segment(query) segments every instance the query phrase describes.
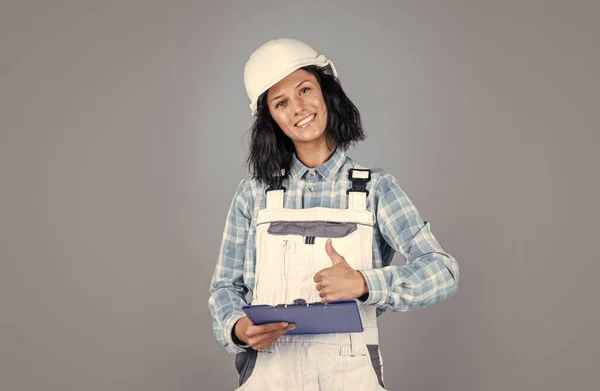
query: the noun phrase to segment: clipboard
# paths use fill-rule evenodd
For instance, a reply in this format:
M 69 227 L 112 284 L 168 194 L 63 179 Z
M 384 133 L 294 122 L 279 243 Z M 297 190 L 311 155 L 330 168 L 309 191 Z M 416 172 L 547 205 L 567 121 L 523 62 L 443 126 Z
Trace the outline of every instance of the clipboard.
M 319 302 L 313 303 L 284 304 L 275 306 L 267 305 L 246 305 L 241 308 L 251 321 L 256 325 L 275 322 L 286 322 L 295 324 L 296 328 L 287 332 L 286 335 L 310 334 L 344 333 L 363 332 L 363 326 L 356 300 L 348 300 L 346 301 L 337 301 L 325 304 Z

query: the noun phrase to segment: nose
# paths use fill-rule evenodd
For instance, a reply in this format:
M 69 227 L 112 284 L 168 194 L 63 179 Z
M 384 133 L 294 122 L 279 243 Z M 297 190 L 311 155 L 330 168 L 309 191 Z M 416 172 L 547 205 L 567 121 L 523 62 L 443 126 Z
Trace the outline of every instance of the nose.
M 297 114 L 302 114 L 306 109 L 306 104 L 302 98 L 300 97 L 299 97 L 295 99 L 294 98 L 293 105 L 294 114 L 299 115 Z

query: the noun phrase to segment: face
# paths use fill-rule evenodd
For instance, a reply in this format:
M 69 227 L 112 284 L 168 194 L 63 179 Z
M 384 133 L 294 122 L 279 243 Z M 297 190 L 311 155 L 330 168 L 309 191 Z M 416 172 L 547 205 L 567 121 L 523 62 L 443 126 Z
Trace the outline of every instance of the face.
M 269 110 L 272 117 L 282 130 L 293 142 L 296 148 L 311 144 L 321 144 L 326 145 L 326 137 L 327 111 L 320 86 L 314 75 L 300 68 L 280 81 L 268 90 L 267 99 Z

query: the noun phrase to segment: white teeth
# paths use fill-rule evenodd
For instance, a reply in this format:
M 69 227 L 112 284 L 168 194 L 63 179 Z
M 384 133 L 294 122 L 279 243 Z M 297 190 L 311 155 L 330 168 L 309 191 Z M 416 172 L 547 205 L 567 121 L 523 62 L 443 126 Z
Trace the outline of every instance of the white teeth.
M 314 114 L 297 123 L 296 126 L 302 126 L 306 124 L 311 121 L 314 118 Z

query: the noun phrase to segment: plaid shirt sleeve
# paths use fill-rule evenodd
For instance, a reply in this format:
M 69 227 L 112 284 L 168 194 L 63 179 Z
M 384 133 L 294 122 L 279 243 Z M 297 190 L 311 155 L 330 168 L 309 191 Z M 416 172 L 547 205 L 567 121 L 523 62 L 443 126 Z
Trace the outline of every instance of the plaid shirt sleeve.
M 246 249 L 246 240 L 251 223 L 251 211 L 246 200 L 251 198 L 245 186 L 246 181 L 242 179 L 231 203 L 227 216 L 217 263 L 210 286 L 210 297 L 208 302 L 210 311 L 213 318 L 213 330 L 216 338 L 225 348 L 228 352 L 234 354 L 244 351 L 244 346 L 237 345 L 232 337 L 232 331 L 236 322 L 245 315 L 241 309 L 246 303 L 245 297 L 248 291 L 243 279 L 245 253 Z
M 409 198 L 401 189 L 395 178 L 389 174 L 383 174 L 375 186 L 375 213 L 378 227 L 385 241 L 405 258 L 406 265 L 384 265 L 380 269 L 360 270 L 365 278 L 369 293 L 365 303 L 375 305 L 379 310 L 406 311 L 427 306 L 452 296 L 456 292 L 459 276 L 458 264 L 454 258 L 443 250 L 431 231 L 429 223 L 423 221 L 418 211 Z

